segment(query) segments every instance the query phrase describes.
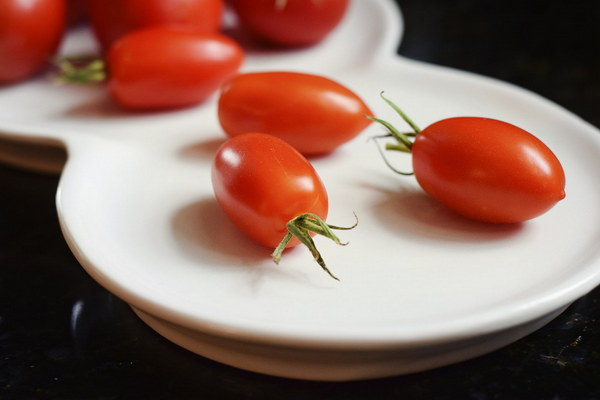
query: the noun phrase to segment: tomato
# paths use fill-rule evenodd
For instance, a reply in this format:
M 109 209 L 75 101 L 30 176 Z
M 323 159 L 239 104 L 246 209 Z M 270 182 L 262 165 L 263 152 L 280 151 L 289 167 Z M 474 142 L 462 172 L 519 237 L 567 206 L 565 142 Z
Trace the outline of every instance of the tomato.
M 270 135 L 257 133 L 248 133 L 228 140 L 218 151 L 214 160 L 212 172 L 212 181 L 216 197 L 220 205 L 229 218 L 240 230 L 260 244 L 272 248 L 278 245 L 287 232 L 286 225 L 292 218 L 304 213 L 314 213 L 325 221 L 328 211 L 328 195 L 325 187 L 312 165 L 293 148 L 281 140 Z M 293 239 L 288 246 L 297 245 L 298 241 Z
M 109 93 L 118 104 L 128 109 L 158 109 L 189 106 L 201 102 L 216 91 L 228 79 L 237 72 L 243 61 L 244 53 L 237 43 L 227 37 L 217 33 L 204 34 L 162 26 L 142 29 L 126 35 L 117 41 L 111 48 L 106 59 L 109 74 L 108 87 Z
M 324 263 L 311 238 L 315 234 L 320 234 L 340 244 L 339 239 L 333 234 L 332 229 L 351 229 L 355 226 L 345 228 L 328 225 L 324 222 L 327 216 L 329 206 L 326 188 L 312 165 L 298 152 L 287 143 L 271 135 L 260 133 L 247 133 L 227 140 L 217 151 L 212 167 L 212 182 L 217 202 L 230 220 L 245 234 L 258 243 L 275 250 L 273 256 L 277 263 L 284 248 L 295 246 L 301 242 L 307 246 L 320 266 L 335 279 Z
M 259 38 L 278 45 L 291 46 L 301 46 L 312 45 L 322 40 L 339 24 L 346 12 L 349 1 L 347 0 L 231 0 L 231 3 L 241 22 L 244 27 Z
M 213 33 L 219 31 L 224 6 L 222 0 L 89 0 L 89 16 L 93 30 L 102 48 L 106 51 L 115 40 L 129 32 L 142 28 L 159 25 L 174 25 L 204 33 Z
M 49 62 L 54 55 L 62 39 L 66 22 L 66 9 L 65 0 L 0 0 L 0 84 L 20 81 L 40 72 Z
M 231 137 L 248 132 L 264 132 L 278 137 L 289 143 L 304 155 L 320 154 L 329 152 L 358 135 L 371 122 L 363 117 L 371 113 L 367 105 L 353 92 L 340 84 L 322 76 L 291 72 L 258 72 L 237 75 L 222 88 L 218 104 L 218 115 L 221 126 L 227 135 Z
M 524 130 L 508 123 L 493 119 L 473 117 L 457 117 L 439 121 L 429 126 L 416 136 L 412 150 L 414 174 L 421 187 L 433 197 L 457 212 L 471 218 L 488 222 L 507 223 L 521 222 L 538 216 L 544 213 L 565 197 L 565 176 L 561 164 L 551 150 L 537 138 Z
M 553 152 L 537 137 L 518 127 L 503 121 L 479 117 L 454 117 L 435 122 L 421 131 L 417 130 L 414 142 L 409 150 L 412 154 L 412 163 L 415 177 L 420 186 L 431 196 L 452 210 L 469 218 L 491 223 L 518 223 L 540 216 L 565 197 L 565 175 L 561 164 Z M 406 145 L 400 144 L 400 149 Z

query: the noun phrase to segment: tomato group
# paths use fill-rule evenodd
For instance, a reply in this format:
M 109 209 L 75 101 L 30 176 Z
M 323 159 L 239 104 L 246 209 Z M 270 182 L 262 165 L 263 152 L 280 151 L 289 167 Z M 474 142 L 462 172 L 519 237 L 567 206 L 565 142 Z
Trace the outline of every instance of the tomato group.
M 565 175 L 561 164 L 553 152 L 537 137 L 514 125 L 494 119 L 477 117 L 454 117 L 435 122 L 422 131 L 392 103 L 387 100 L 415 130 L 414 142 L 410 141 L 392 127 L 389 132 L 399 141 L 397 145 L 387 146 L 391 149 L 411 152 L 414 176 L 421 187 L 431 196 L 449 208 L 466 217 L 484 222 L 499 223 L 518 223 L 540 216 L 565 197 Z
M 230 0 L 232 5 L 242 23 L 248 30 L 259 38 L 274 44 L 288 46 L 302 46 L 314 44 L 322 40 L 339 24 L 346 12 L 348 5 L 348 0 L 321 0 L 317 1 L 303 0 Z
M 163 25 L 176 26 L 203 33 L 213 33 L 219 31 L 224 6 L 222 0 L 88 0 L 89 16 L 93 30 L 102 48 L 106 51 L 116 39 L 131 31 L 152 26 Z
M 358 95 L 342 85 L 325 77 L 309 74 L 290 72 L 257 72 L 237 75 L 223 87 L 218 104 L 218 115 L 220 123 L 225 133 L 231 137 L 248 132 L 264 132 L 278 137 L 289 143 L 304 155 L 310 155 L 327 153 L 358 135 L 371 122 L 364 117 L 372 112 Z
M 37 73 L 50 63 L 62 39 L 66 23 L 66 7 L 65 0 L 31 0 L 27 1 L 15 0 L 0 0 L 0 84 L 20 81 Z
M 131 109 L 149 110 L 189 106 L 201 102 L 217 90 L 228 79 L 236 73 L 243 61 L 243 52 L 237 43 L 225 36 L 217 33 L 199 33 L 164 26 L 141 29 L 130 33 L 117 40 L 111 48 L 106 59 L 109 74 L 108 89 L 113 99 L 123 107 Z

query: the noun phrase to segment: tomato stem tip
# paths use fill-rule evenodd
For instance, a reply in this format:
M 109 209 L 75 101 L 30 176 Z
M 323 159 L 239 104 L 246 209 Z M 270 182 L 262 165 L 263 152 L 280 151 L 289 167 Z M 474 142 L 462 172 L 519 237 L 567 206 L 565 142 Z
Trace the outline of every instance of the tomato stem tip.
M 329 238 L 335 243 L 339 245 L 345 245 L 348 243 L 342 243 L 333 230 L 350 230 L 357 226 L 358 220 L 356 214 L 354 214 L 356 221 L 352 226 L 346 227 L 337 226 L 328 224 L 315 214 L 311 213 L 306 213 L 297 216 L 290 220 L 286 225 L 288 232 L 284 237 L 272 254 L 272 258 L 277 265 L 281 258 L 283 252 L 286 246 L 293 237 L 298 238 L 310 251 L 314 259 L 328 275 L 336 280 L 340 281 L 329 269 L 317 248 L 311 235 L 313 233 Z

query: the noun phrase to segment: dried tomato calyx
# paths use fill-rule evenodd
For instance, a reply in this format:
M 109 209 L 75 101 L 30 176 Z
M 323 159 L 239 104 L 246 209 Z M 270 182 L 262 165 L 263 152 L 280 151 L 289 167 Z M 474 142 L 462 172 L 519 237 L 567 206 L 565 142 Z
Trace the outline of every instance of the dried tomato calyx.
M 306 213 L 297 216 L 290 220 L 286 225 L 288 231 L 273 253 L 272 257 L 275 263 L 279 263 L 283 252 L 286 246 L 293 237 L 298 238 L 302 244 L 306 246 L 322 269 L 330 275 L 335 280 L 339 280 L 328 268 L 316 246 L 311 235 L 313 233 L 329 238 L 339 245 L 346 245 L 347 243 L 341 242 L 333 230 L 350 230 L 357 226 L 358 220 L 355 213 L 356 222 L 352 226 L 346 227 L 342 227 L 328 224 L 315 214 L 311 213 Z

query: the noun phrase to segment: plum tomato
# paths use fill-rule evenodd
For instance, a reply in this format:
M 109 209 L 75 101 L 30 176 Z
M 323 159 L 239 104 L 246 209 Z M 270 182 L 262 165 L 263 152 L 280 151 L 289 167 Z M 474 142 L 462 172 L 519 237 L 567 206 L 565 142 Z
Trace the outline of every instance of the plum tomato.
M 221 85 L 237 72 L 244 59 L 243 50 L 235 41 L 218 33 L 198 33 L 164 26 L 141 29 L 127 34 L 114 43 L 106 58 L 108 73 L 108 89 L 111 96 L 117 103 L 128 109 L 147 110 L 183 107 L 199 103 L 218 90 Z
M 212 166 L 212 184 L 217 202 L 233 224 L 249 237 L 258 243 L 275 250 L 273 254 L 274 261 L 278 262 L 284 249 L 302 243 L 308 247 L 315 259 L 324 270 L 336 279 L 327 268 L 315 246 L 311 236 L 315 234 L 320 234 L 341 244 L 331 229 L 352 229 L 328 225 L 324 222 L 328 213 L 328 195 L 324 185 L 314 168 L 303 156 L 287 143 L 271 135 L 260 133 L 247 133 L 227 140 L 217 151 Z
M 499 223 L 518 223 L 540 216 L 565 197 L 565 175 L 561 164 L 555 155 L 540 139 L 526 131 L 509 123 L 494 119 L 479 117 L 457 117 L 440 120 L 421 130 L 390 101 L 386 100 L 398 111 L 402 118 L 416 130 L 408 136 L 400 133 L 384 121 L 378 120 L 391 129 L 390 133 L 399 143 L 388 145 L 387 149 L 411 152 L 414 175 L 422 189 L 445 206 L 466 217 L 484 222 Z M 409 136 L 414 136 L 413 141 L 409 140 Z
M 89 18 L 95 35 L 103 50 L 107 51 L 114 41 L 125 34 L 134 30 L 159 25 L 173 25 L 202 33 L 215 33 L 219 31 L 224 7 L 223 0 L 92 0 L 88 0 L 88 8 Z
M 44 67 L 49 65 L 62 39 L 66 24 L 66 7 L 65 0 L 0 0 L 0 84 L 21 81 L 41 71 Z
M 370 121 L 363 116 L 372 114 L 370 110 L 359 96 L 344 86 L 326 77 L 305 73 L 277 71 L 239 74 L 224 85 L 221 91 L 218 104 L 218 115 L 221 126 L 227 135 L 231 137 L 248 132 L 262 132 L 276 136 L 286 141 L 304 155 L 313 155 L 327 153 L 355 137 L 369 125 Z
M 320 0 L 316 1 L 308 0 L 231 0 L 230 2 L 244 27 L 258 38 L 277 45 L 290 46 L 303 46 L 312 45 L 321 41 L 339 24 L 346 12 L 350 0 Z

